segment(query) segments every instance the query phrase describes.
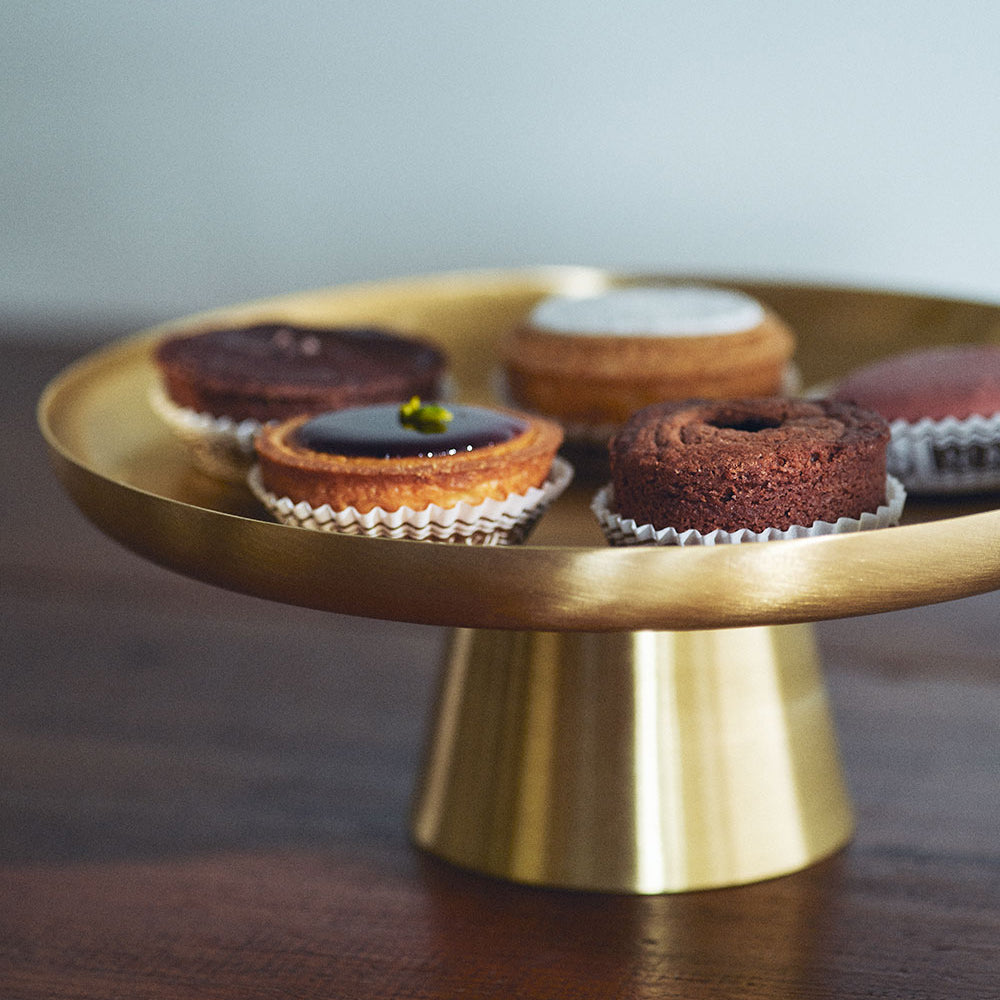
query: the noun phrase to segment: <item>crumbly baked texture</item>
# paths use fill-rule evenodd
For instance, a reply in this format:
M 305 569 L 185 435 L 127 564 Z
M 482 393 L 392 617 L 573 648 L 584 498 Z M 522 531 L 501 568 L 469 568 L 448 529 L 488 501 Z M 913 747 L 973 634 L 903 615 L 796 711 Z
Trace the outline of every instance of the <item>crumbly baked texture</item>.
M 925 418 L 937 420 L 953 417 L 961 420 L 976 415 L 988 417 L 1000 411 L 1000 344 L 994 345 L 966 345 L 915 350 L 888 358 L 856 370 L 839 383 L 833 393 L 833 398 L 854 402 L 878 412 L 888 419 L 915 422 Z
M 620 426 L 633 411 L 658 401 L 696 397 L 719 398 L 774 395 L 780 392 L 795 345 L 794 333 L 779 317 L 752 298 L 730 290 L 683 286 L 618 289 L 590 299 L 555 298 L 543 301 L 505 343 L 503 357 L 509 393 L 515 404 L 577 426 Z
M 246 327 L 209 330 L 167 338 L 158 345 L 154 356 L 167 396 L 178 406 L 234 420 L 278 420 L 299 414 L 385 401 L 401 401 L 413 395 L 437 398 L 447 362 L 442 351 L 430 342 L 373 327 L 308 328 L 281 324 L 263 324 Z
M 304 446 L 297 433 L 310 419 L 303 415 L 263 429 L 255 441 L 262 482 L 269 492 L 317 507 L 328 503 L 335 511 L 353 507 L 363 514 L 377 507 L 391 512 L 405 506 L 418 511 L 432 504 L 448 509 L 463 501 L 476 504 L 489 498 L 500 500 L 544 484 L 563 438 L 561 427 L 550 421 L 523 413 L 496 410 L 518 422 L 514 436 L 499 443 L 431 456 L 374 457 L 334 454 Z
M 609 445 L 615 508 L 621 516 L 659 528 L 694 529 L 700 532 L 779 529 L 858 516 L 885 503 L 886 457 L 889 429 L 883 417 L 852 405 L 829 400 L 801 400 L 774 397 L 762 399 L 696 400 L 655 404 L 634 414 Z

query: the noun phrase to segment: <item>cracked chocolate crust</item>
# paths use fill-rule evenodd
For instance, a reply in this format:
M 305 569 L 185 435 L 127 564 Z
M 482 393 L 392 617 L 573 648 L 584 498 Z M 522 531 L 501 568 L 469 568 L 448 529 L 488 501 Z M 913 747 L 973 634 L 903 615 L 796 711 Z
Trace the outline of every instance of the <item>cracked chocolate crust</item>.
M 773 527 L 786 530 L 793 524 L 809 525 L 818 520 L 831 521 L 876 510 L 885 501 L 886 451 L 890 436 L 887 422 L 879 415 L 853 405 L 827 400 L 806 400 L 771 397 L 761 399 L 693 400 L 655 404 L 635 413 L 609 445 L 615 506 L 621 516 L 659 528 L 738 531 L 745 528 L 757 532 Z

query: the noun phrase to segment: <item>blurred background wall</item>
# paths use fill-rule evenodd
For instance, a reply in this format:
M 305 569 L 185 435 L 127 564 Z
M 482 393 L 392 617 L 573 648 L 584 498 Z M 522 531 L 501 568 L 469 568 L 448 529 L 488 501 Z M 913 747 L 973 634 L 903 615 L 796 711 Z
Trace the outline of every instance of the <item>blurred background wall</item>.
M 1000 299 L 1000 7 L 990 1 L 789 3 L 785 0 L 589 3 L 578 0 L 428 0 L 268 3 L 227 0 L 6 0 L 0 7 L 0 312 L 25 316 L 158 320 L 238 300 L 344 282 L 448 269 L 554 263 L 815 280 Z

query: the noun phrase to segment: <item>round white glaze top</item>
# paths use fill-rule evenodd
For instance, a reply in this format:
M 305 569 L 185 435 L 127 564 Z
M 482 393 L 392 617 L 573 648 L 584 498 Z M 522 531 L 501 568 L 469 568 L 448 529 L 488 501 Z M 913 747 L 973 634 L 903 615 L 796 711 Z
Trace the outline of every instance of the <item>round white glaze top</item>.
M 670 286 L 620 288 L 587 297 L 554 296 L 544 300 L 535 307 L 530 317 L 531 326 L 556 332 L 585 336 L 606 336 L 610 335 L 663 337 L 739 333 L 759 326 L 764 321 L 764 309 L 757 300 L 739 291 L 696 285 L 674 285 Z

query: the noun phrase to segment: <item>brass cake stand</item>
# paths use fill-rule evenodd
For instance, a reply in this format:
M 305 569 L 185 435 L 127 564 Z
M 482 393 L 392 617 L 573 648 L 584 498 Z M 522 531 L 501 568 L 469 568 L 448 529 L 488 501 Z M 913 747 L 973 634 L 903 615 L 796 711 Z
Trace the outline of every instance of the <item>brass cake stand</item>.
M 493 401 L 498 340 L 543 294 L 683 277 L 616 275 L 588 268 L 543 268 L 516 271 L 459 273 L 305 293 L 220 310 L 149 330 L 89 355 L 52 381 L 39 403 L 39 419 L 59 480 L 85 515 L 107 534 L 152 561 L 207 582 L 276 601 L 359 616 L 450 626 L 453 630 L 410 824 L 415 843 L 455 864 L 523 883 L 603 891 L 657 893 L 745 883 L 797 870 L 835 851 L 851 837 L 852 819 L 810 622 L 949 600 L 1000 588 L 1000 498 L 987 496 L 943 503 L 909 501 L 901 527 L 862 534 L 700 549 L 608 548 L 587 509 L 596 482 L 583 475 L 548 512 L 527 545 L 481 548 L 322 534 L 271 522 L 247 490 L 198 474 L 148 406 L 152 345 L 162 335 L 211 323 L 275 318 L 308 323 L 375 321 L 431 335 L 448 349 L 462 400 Z M 798 361 L 806 384 L 823 383 L 861 362 L 917 344 L 1000 341 L 1000 307 L 917 295 L 715 278 L 765 300 L 798 329 Z

